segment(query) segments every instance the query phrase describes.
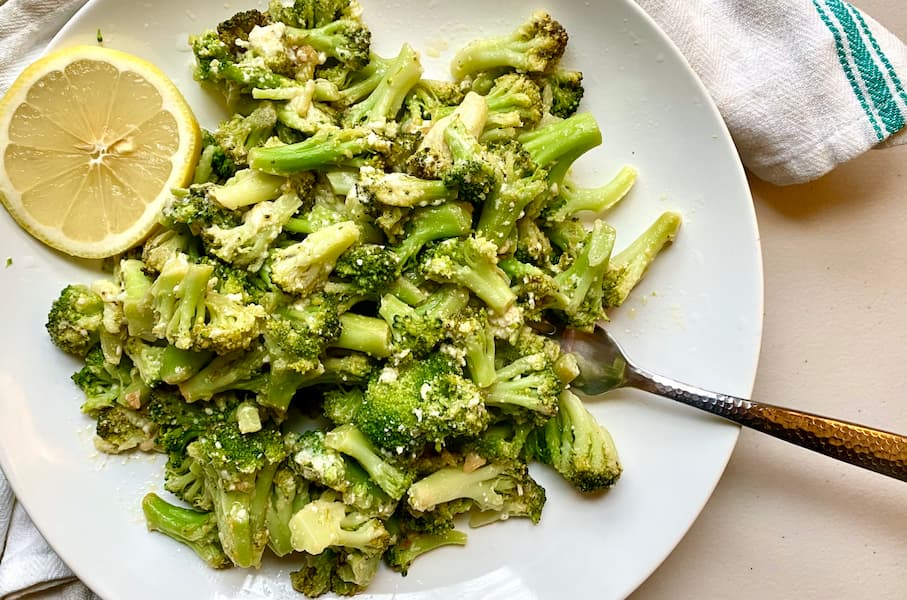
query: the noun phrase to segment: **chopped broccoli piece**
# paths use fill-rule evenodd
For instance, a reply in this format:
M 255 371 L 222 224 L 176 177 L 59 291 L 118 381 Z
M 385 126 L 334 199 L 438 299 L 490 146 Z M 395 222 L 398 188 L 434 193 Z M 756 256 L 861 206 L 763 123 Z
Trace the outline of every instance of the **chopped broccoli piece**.
M 423 70 L 417 53 L 410 45 L 404 44 L 396 57 L 390 61 L 385 72 L 376 87 L 362 100 L 348 108 L 342 122 L 349 126 L 380 126 L 389 121 L 393 121 L 400 110 L 409 91 L 420 81 Z
M 262 102 L 249 114 L 245 116 L 237 114 L 226 121 L 221 123 L 214 134 L 214 138 L 218 145 L 235 165 L 246 165 L 249 150 L 262 144 L 270 137 L 277 122 L 277 110 L 271 102 Z
M 398 454 L 417 453 L 427 447 L 439 447 L 459 437 L 476 435 L 487 427 L 489 419 L 480 391 L 470 380 L 464 378 L 449 356 L 437 352 L 419 360 L 410 360 L 396 367 L 389 366 L 374 375 L 369 383 L 361 404 L 352 420 L 372 442 L 386 451 Z
M 309 294 L 324 283 L 339 257 L 349 248 L 359 241 L 361 231 L 353 221 L 346 221 L 327 226 L 310 234 L 302 241 L 287 247 L 278 249 L 271 254 L 270 275 L 273 282 L 285 292 L 303 295 Z
M 354 424 L 340 425 L 326 434 L 325 443 L 327 447 L 352 457 L 360 464 L 374 481 L 392 498 L 396 500 L 402 497 L 411 482 L 411 478 L 409 474 L 393 465 L 380 456 L 370 441 Z M 365 406 L 359 413 L 364 413 Z
M 497 265 L 497 247 L 487 239 L 471 236 L 464 239 L 445 239 L 427 250 L 421 262 L 420 268 L 426 277 L 441 283 L 453 283 L 467 288 L 497 313 L 503 313 L 512 306 L 516 298 L 510 287 L 506 275 Z
M 498 408 L 505 412 L 518 422 L 525 420 L 543 423 L 557 412 L 558 398 L 563 386 L 549 358 L 542 353 L 524 356 L 497 370 L 494 383 L 485 391 L 485 405 Z
M 595 323 L 606 318 L 603 303 L 605 292 L 605 277 L 608 270 L 616 233 L 614 229 L 603 221 L 596 220 L 591 231 L 587 235 L 569 267 L 556 275 L 554 279 L 567 303 L 562 308 L 565 318 L 571 326 L 582 329 L 592 328 Z
M 57 299 L 53 302 L 47 318 L 46 327 L 51 340 L 61 350 L 84 358 L 99 342 L 103 319 L 104 303 L 101 297 L 87 286 L 79 283 L 64 287 Z
M 343 18 L 312 28 L 287 27 L 285 32 L 286 40 L 291 46 L 307 45 L 328 57 L 333 58 L 350 69 L 359 70 L 369 63 L 370 55 L 371 31 L 358 19 Z
M 550 222 L 558 222 L 566 220 L 583 211 L 588 211 L 600 215 L 612 208 L 623 199 L 633 186 L 636 180 L 636 171 L 633 167 L 623 166 L 611 181 L 604 185 L 596 188 L 580 188 L 567 179 L 558 189 L 558 194 L 555 200 L 548 205 L 542 215 L 544 219 Z
M 452 521 L 445 527 L 423 528 L 416 518 L 405 516 L 388 520 L 386 525 L 392 536 L 393 542 L 388 548 L 384 555 L 385 563 L 393 570 L 406 576 L 414 561 L 419 557 L 437 548 L 448 545 L 465 545 L 467 541 L 467 534 L 453 528 Z
M 407 353 L 419 359 L 430 352 L 449 334 L 445 329 L 446 325 L 455 320 L 469 302 L 469 293 L 464 289 L 457 286 L 448 285 L 440 288 L 414 308 L 393 294 L 388 294 L 382 297 L 378 312 L 390 327 L 395 345 L 401 353 Z
M 223 228 L 217 225 L 206 228 L 203 232 L 207 251 L 232 265 L 245 268 L 251 271 L 257 271 L 264 263 L 271 245 L 280 234 L 285 223 L 292 217 L 302 204 L 295 194 L 284 194 L 273 201 L 263 201 L 256 204 L 243 215 L 242 225 L 230 228 Z
M 234 565 L 224 552 L 218 538 L 217 521 L 214 514 L 180 507 L 169 503 L 153 493 L 149 493 L 143 498 L 142 507 L 149 530 L 159 532 L 189 547 L 209 566 L 216 569 L 227 568 Z
M 276 556 L 285 556 L 293 552 L 289 523 L 293 515 L 300 510 L 312 499 L 309 492 L 309 483 L 288 466 L 280 466 L 274 475 L 270 499 L 267 509 L 266 524 L 268 535 L 268 547 Z
M 552 183 L 560 185 L 573 163 L 582 155 L 602 143 L 602 134 L 592 113 L 578 113 L 568 118 L 538 127 L 520 135 L 519 140 L 534 162 L 541 167 L 550 168 L 549 179 Z
M 425 245 L 432 241 L 449 238 L 467 236 L 472 230 L 472 207 L 467 202 L 447 202 L 440 205 L 415 209 L 406 221 L 404 239 L 393 249 L 400 261 L 401 265 L 405 266 L 418 255 Z
M 577 111 L 584 95 L 583 76 L 581 72 L 562 69 L 555 70 L 541 75 L 539 81 L 542 86 L 542 97 L 549 113 L 557 117 L 566 119 L 574 115 Z
M 514 69 L 520 72 L 545 72 L 550 70 L 558 63 L 564 52 L 569 38 L 564 27 L 545 12 L 537 11 L 532 14 L 528 20 L 511 33 L 503 36 L 473 41 L 460 50 L 454 57 L 452 63 L 452 74 L 457 79 L 461 79 L 471 74 L 505 67 Z
M 611 259 L 608 270 L 604 276 L 604 302 L 607 307 L 620 306 L 643 277 L 649 266 L 661 250 L 674 239 L 682 223 L 681 215 L 673 212 L 665 212 L 657 218 L 653 224 L 627 247 Z
M 157 430 L 153 422 L 144 414 L 136 410 L 119 405 L 113 405 L 99 410 L 97 414 L 95 445 L 98 450 L 110 454 L 118 454 L 135 449 L 149 451 L 154 448 L 154 438 Z
M 356 192 L 361 201 L 368 203 L 376 202 L 384 205 L 408 208 L 441 204 L 452 198 L 452 193 L 446 184 L 436 180 L 428 180 L 404 173 L 396 172 L 388 173 L 372 168 L 362 168 L 360 172 L 360 177 L 356 188 Z
M 389 543 L 389 535 L 379 518 L 365 518 L 353 511 L 342 502 L 323 499 L 317 499 L 307 504 L 290 518 L 290 526 L 292 543 L 295 550 L 314 555 L 320 554 L 330 547 L 355 549 L 370 554 L 380 555 Z
M 600 425 L 584 405 L 581 399 L 568 390 L 560 394 L 558 414 L 534 432 L 528 443 L 532 454 L 541 461 L 550 465 L 570 483 L 582 492 L 592 492 L 612 486 L 620 476 L 622 470 L 613 439 L 608 431 Z
M 187 453 L 203 466 L 207 488 L 212 497 L 220 540 L 224 551 L 234 564 L 241 567 L 258 566 L 268 539 L 266 517 L 273 477 L 286 452 L 278 430 L 268 427 L 254 433 L 242 434 L 235 420 L 215 424 L 187 446 Z
M 249 165 L 256 170 L 277 175 L 287 175 L 299 172 L 320 169 L 331 166 L 340 166 L 351 163 L 354 158 L 361 157 L 377 152 L 388 151 L 390 143 L 370 129 L 362 128 L 353 128 L 337 129 L 324 128 L 305 140 L 294 144 L 274 146 L 262 146 L 251 149 L 249 153 Z

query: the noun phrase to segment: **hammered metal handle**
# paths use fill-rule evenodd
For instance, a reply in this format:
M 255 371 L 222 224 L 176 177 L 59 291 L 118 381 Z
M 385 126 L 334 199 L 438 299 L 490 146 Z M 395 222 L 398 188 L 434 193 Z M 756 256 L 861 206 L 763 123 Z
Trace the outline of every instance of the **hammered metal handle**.
M 708 391 L 651 373 L 632 365 L 627 365 L 625 385 L 651 392 L 709 412 L 742 425 L 794 444 L 857 466 L 907 482 L 907 437 L 848 422 Z

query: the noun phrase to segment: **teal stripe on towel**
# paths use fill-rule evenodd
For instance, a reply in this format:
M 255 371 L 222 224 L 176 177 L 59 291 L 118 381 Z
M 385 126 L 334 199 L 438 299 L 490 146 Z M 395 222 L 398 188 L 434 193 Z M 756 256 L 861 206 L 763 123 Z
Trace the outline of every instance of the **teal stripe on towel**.
M 852 90 L 857 98 L 879 141 L 883 140 L 885 136 L 872 112 L 867 99 L 860 88 L 849 62 L 842 37 L 829 16 L 819 3 L 819 0 L 811 0 L 818 14 L 823 22 L 829 30 L 834 38 L 839 62 L 848 81 L 850 82 Z
M 851 54 L 857 66 L 857 70 L 860 75 L 872 101 L 889 135 L 904 127 L 904 119 L 884 77 L 862 37 L 858 26 L 847 7 L 846 3 L 841 0 L 826 0 L 826 3 L 840 23 L 847 37 Z
M 891 84 L 895 86 L 895 91 L 903 102 L 907 105 L 907 94 L 899 76 L 887 56 L 883 51 L 860 11 L 851 6 L 850 9 L 852 14 L 860 24 L 865 36 L 868 38 L 875 52 L 884 66 L 891 81 Z

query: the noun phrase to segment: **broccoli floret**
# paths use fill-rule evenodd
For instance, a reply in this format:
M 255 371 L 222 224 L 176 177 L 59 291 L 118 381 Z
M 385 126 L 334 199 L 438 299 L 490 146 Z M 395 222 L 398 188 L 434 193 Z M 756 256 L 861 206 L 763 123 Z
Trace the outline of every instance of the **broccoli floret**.
M 290 449 L 291 467 L 296 470 L 307 480 L 340 492 L 345 491 L 348 487 L 346 478 L 347 464 L 343 455 L 338 451 L 328 448 L 325 444 L 325 432 L 317 430 L 311 430 L 295 435 Z
M 286 452 L 281 435 L 275 428 L 267 427 L 253 433 L 243 434 L 235 421 L 224 421 L 206 430 L 187 447 L 187 453 L 203 466 L 207 488 L 212 497 L 220 540 L 224 551 L 234 564 L 241 567 L 259 566 L 268 538 L 266 518 L 273 477 Z
M 117 404 L 137 409 L 141 407 L 143 397 L 147 392 L 147 388 L 133 371 L 131 361 L 125 357 L 116 364 L 107 361 L 100 347 L 96 346 L 85 355 L 85 365 L 72 375 L 72 380 L 84 393 L 85 399 L 81 409 L 85 414 L 94 415 L 100 410 Z
M 399 258 L 400 264 L 406 266 L 416 257 L 426 244 L 436 240 L 466 236 L 472 231 L 472 206 L 464 202 L 447 202 L 440 205 L 415 209 L 406 221 L 403 240 L 393 249 Z
M 326 167 L 350 164 L 354 158 L 366 156 L 372 153 L 386 151 L 391 143 L 367 128 L 356 128 L 334 129 L 324 128 L 305 140 L 294 144 L 253 148 L 249 153 L 249 163 L 252 168 L 262 172 L 280 175 L 287 175 L 303 171 L 322 169 Z
M 250 93 L 256 90 L 281 90 L 280 96 L 284 98 L 305 92 L 304 88 L 295 77 L 302 73 L 311 73 L 317 63 L 317 56 L 314 50 L 293 49 L 283 44 L 274 45 L 268 42 L 273 36 L 274 25 L 255 26 L 249 33 L 248 39 L 241 41 L 241 51 L 237 52 L 225 44 L 216 31 L 208 30 L 199 35 L 190 36 L 190 44 L 197 63 L 193 76 L 200 81 L 208 81 L 218 85 L 229 99 L 236 93 Z
M 543 321 L 545 317 L 545 311 L 552 307 L 566 305 L 566 300 L 553 276 L 534 264 L 523 262 L 512 256 L 501 259 L 499 265 L 509 277 L 512 283 L 512 288 L 517 296 L 517 305 L 523 309 L 524 320 L 531 322 Z
M 510 288 L 506 274 L 497 266 L 497 246 L 487 239 L 471 236 L 464 239 L 446 239 L 427 249 L 420 263 L 421 272 L 427 277 L 440 283 L 453 283 L 468 288 L 494 311 L 501 314 L 511 307 L 517 298 Z
M 606 307 L 620 306 L 643 277 L 649 266 L 662 249 L 674 239 L 682 223 L 681 215 L 673 212 L 665 212 L 644 232 L 629 245 L 611 259 L 608 270 L 604 276 L 604 302 Z
M 510 73 L 497 78 L 493 86 L 485 97 L 488 108 L 488 116 L 482 138 L 482 140 L 516 137 L 518 130 L 534 128 L 541 119 L 544 111 L 542 96 L 538 86 L 533 80 L 522 74 Z
M 244 303 L 234 295 L 225 294 L 210 288 L 204 298 L 205 322 L 198 328 L 194 348 L 200 350 L 210 350 L 220 354 L 246 349 L 260 335 L 266 312 L 261 305 Z
M 540 170 L 536 174 L 514 181 L 506 181 L 496 190 L 491 195 L 484 204 L 476 228 L 476 234 L 494 242 L 500 253 L 508 253 L 516 244 L 516 228 L 518 220 L 524 216 L 529 205 L 537 200 L 546 196 L 548 189 L 544 171 Z
M 287 247 L 278 249 L 273 252 L 270 264 L 270 276 L 272 281 L 285 292 L 306 295 L 323 285 L 339 257 L 348 249 L 360 240 L 360 228 L 353 221 L 345 221 L 327 226 L 310 234 L 302 241 Z
M 560 118 L 569 118 L 577 112 L 584 94 L 583 77 L 582 72 L 560 69 L 555 70 L 541 75 L 538 80 L 542 87 L 542 96 L 544 104 L 547 108 L 546 112 Z
M 524 464 L 520 466 L 513 477 L 502 479 L 495 487 L 495 491 L 503 496 L 503 506 L 499 509 L 492 509 L 473 511 L 469 518 L 469 525 L 474 528 L 513 517 L 528 518 L 534 524 L 538 524 L 547 498 L 544 488 L 530 476 Z
M 276 556 L 285 556 L 293 551 L 289 522 L 293 515 L 304 507 L 312 499 L 309 490 L 309 483 L 288 466 L 281 466 L 275 473 L 272 483 L 272 488 L 269 503 L 267 508 L 266 525 L 268 533 L 268 547 Z
M 401 121 L 413 128 L 420 128 L 425 121 L 431 121 L 451 112 L 461 103 L 465 95 L 464 86 L 455 82 L 426 79 L 421 79 L 410 91 L 404 102 L 406 114 Z
M 423 70 L 417 52 L 409 45 L 404 43 L 396 58 L 390 61 L 384 74 L 379 83 L 367 97 L 348 108 L 342 120 L 348 126 L 364 125 L 382 127 L 387 121 L 393 121 L 400 110 L 407 95 L 413 87 L 420 81 Z
M 445 135 L 448 126 L 456 120 L 460 121 L 466 134 L 477 139 L 482 133 L 488 114 L 488 107 L 483 97 L 474 92 L 468 92 L 452 113 L 434 121 L 414 152 L 406 161 L 407 170 L 412 174 L 427 179 L 440 179 L 453 163 L 453 156 Z
M 155 425 L 146 415 L 139 411 L 119 405 L 114 405 L 99 410 L 97 414 L 96 433 L 94 442 L 97 449 L 108 454 L 118 454 L 135 449 L 149 451 L 154 449 L 156 429 Z
M 353 596 L 365 590 L 376 574 L 381 561 L 381 553 L 364 552 L 348 548 L 338 549 L 327 548 L 323 553 L 314 556 L 304 552 L 300 554 L 303 566 L 299 570 L 289 573 L 292 586 L 308 598 L 314 598 L 329 592 L 342 596 Z
M 236 166 L 232 159 L 210 131 L 202 129 L 202 147 L 193 177 L 193 183 L 199 184 L 206 183 L 222 183 L 234 175 Z
M 340 425 L 326 434 L 325 443 L 327 447 L 352 457 L 361 465 L 378 486 L 392 498 L 396 500 L 401 498 L 411 483 L 411 477 L 407 472 L 396 467 L 380 456 L 370 440 L 354 424 Z M 368 405 L 364 404 L 357 416 L 357 421 L 362 422 L 360 416 L 368 411 Z
M 536 425 L 530 422 L 517 423 L 510 419 L 505 419 L 491 425 L 479 436 L 470 440 L 464 445 L 463 453 L 467 455 L 474 454 L 489 462 L 514 462 L 523 458 L 524 448 Z
M 218 538 L 217 521 L 213 513 L 196 511 L 170 504 L 152 492 L 143 497 L 142 508 L 149 530 L 159 532 L 189 547 L 211 568 L 219 569 L 233 566 L 232 562 L 225 553 Z
M 164 488 L 196 509 L 210 512 L 213 508 L 212 499 L 205 486 L 205 480 L 202 466 L 198 461 L 182 452 L 170 452 L 164 470 L 165 479 Z
M 350 107 L 361 101 L 370 95 L 384 79 L 394 59 L 386 59 L 371 52 L 369 63 L 358 71 L 350 71 L 344 67 L 344 72 L 335 69 L 333 73 L 321 75 L 329 78 L 339 88 L 338 97 L 334 104 L 339 107 Z
M 100 342 L 100 331 L 103 325 L 104 302 L 100 296 L 85 285 L 75 284 L 64 287 L 60 294 L 53 302 L 45 325 L 51 340 L 61 350 L 83 358 Z
M 301 373 L 308 373 L 322 368 L 321 361 L 324 350 L 340 336 L 341 324 L 336 307 L 336 300 L 329 295 L 315 294 L 302 301 L 278 310 L 270 315 L 265 325 L 264 338 L 272 370 L 289 370 Z
M 281 0 L 270 0 L 267 13 L 272 21 L 279 21 L 291 26 L 306 28 L 321 27 L 341 18 L 358 18 L 361 9 L 355 0 L 294 0 L 291 5 L 285 6 Z
M 503 36 L 473 41 L 460 50 L 452 59 L 452 74 L 457 79 L 461 79 L 470 74 L 502 68 L 512 68 L 520 72 L 543 72 L 551 70 L 558 62 L 564 53 L 569 38 L 564 27 L 545 12 L 537 11 L 532 14 L 529 19 L 513 32 Z
M 519 488 L 531 479 L 525 465 L 512 463 L 499 462 L 486 465 L 473 470 L 467 470 L 460 466 L 442 468 L 412 484 L 408 492 L 408 506 L 418 513 L 422 513 L 442 509 L 445 504 L 468 500 L 465 505 L 460 503 L 457 510 L 461 512 L 465 506 L 472 510 L 502 512 L 514 495 L 519 493 Z M 542 505 L 536 504 L 532 514 L 540 514 Z M 540 502 L 544 503 L 543 493 Z
M 308 45 L 318 52 L 328 57 L 333 58 L 352 70 L 359 70 L 369 63 L 370 54 L 371 32 L 359 19 L 342 18 L 320 26 L 312 28 L 287 27 L 285 34 L 287 42 L 292 46 Z
M 178 253 L 186 253 L 193 241 L 179 230 L 179 226 L 184 226 L 194 235 L 200 235 L 202 230 L 215 225 L 226 228 L 235 227 L 241 224 L 241 214 L 222 205 L 214 199 L 212 192 L 216 187 L 212 184 L 193 184 L 189 188 L 175 190 L 162 209 L 161 221 L 164 226 L 175 233 L 169 234 L 165 231 L 147 242 L 144 254 L 147 266 L 157 271 L 161 271 L 166 260 Z
M 550 465 L 570 483 L 582 492 L 592 492 L 609 487 L 617 481 L 622 470 L 614 442 L 609 432 L 597 422 L 578 396 L 566 389 L 560 394 L 558 414 L 534 432 L 528 443 L 531 453 L 539 460 Z
M 444 130 L 444 138 L 452 158 L 452 164 L 441 173 L 444 185 L 458 191 L 458 197 L 475 205 L 481 205 L 496 192 L 501 183 L 499 173 L 489 159 L 484 148 L 468 130 L 460 118 L 456 116 Z
M 367 203 L 377 202 L 384 205 L 408 208 L 441 204 L 452 197 L 451 191 L 446 184 L 436 180 L 428 180 L 404 173 L 396 172 L 388 173 L 372 168 L 362 168 L 360 172 L 359 180 L 355 189 L 360 201 Z
M 262 102 L 247 116 L 237 114 L 226 121 L 221 123 L 214 133 L 214 137 L 220 147 L 237 166 L 246 164 L 249 150 L 262 144 L 270 137 L 277 122 L 277 112 L 275 106 L 269 102 Z
M 230 228 L 224 228 L 216 225 L 206 228 L 203 232 L 207 252 L 235 266 L 245 268 L 251 271 L 257 271 L 264 263 L 271 245 L 280 234 L 285 223 L 292 217 L 302 204 L 295 194 L 283 194 L 276 200 L 259 202 L 244 214 L 242 225 Z
M 392 536 L 393 542 L 388 548 L 384 555 L 384 561 L 392 569 L 405 577 L 415 559 L 437 548 L 448 545 L 465 545 L 467 541 L 467 534 L 453 528 L 453 522 L 445 521 L 445 526 L 425 527 L 420 520 L 406 514 L 402 514 L 386 522 L 386 526 Z
M 548 357 L 541 353 L 521 357 L 497 370 L 494 383 L 486 390 L 484 397 L 485 404 L 499 409 L 519 422 L 527 420 L 538 423 L 543 423 L 557 412 L 558 397 L 563 387 L 562 383 Z
M 348 389 L 340 388 L 325 390 L 323 397 L 322 404 L 322 409 L 326 418 L 332 422 L 335 426 L 353 423 L 360 407 L 364 401 L 364 390 L 357 388 L 352 388 Z
M 587 234 L 572 263 L 568 268 L 557 274 L 554 279 L 567 303 L 561 308 L 568 324 L 579 329 L 587 329 L 593 327 L 595 323 L 606 318 L 603 303 L 605 292 L 605 276 L 609 269 L 609 262 L 616 234 L 614 229 L 603 221 L 596 220 L 591 231 Z
M 444 319 L 444 328 L 446 333 L 451 339 L 454 346 L 462 349 L 465 362 L 470 378 L 479 388 L 486 388 L 495 381 L 495 338 L 493 329 L 489 320 L 487 311 L 481 308 L 471 306 Z
M 558 195 L 546 208 L 542 215 L 545 220 L 551 222 L 560 222 L 570 218 L 582 211 L 588 211 L 600 215 L 612 208 L 623 199 L 633 186 L 636 180 L 637 172 L 633 167 L 623 166 L 611 181 L 604 185 L 596 188 L 580 188 L 567 178 L 558 188 Z
M 463 377 L 450 356 L 437 352 L 418 360 L 411 360 L 395 367 L 389 366 L 374 375 L 366 390 L 363 401 L 355 415 L 354 422 L 369 439 L 386 451 L 401 454 L 418 452 L 427 446 L 440 448 L 449 441 L 460 437 L 477 435 L 487 427 L 489 419 L 479 388 Z
M 166 339 L 179 349 L 190 349 L 196 346 L 199 333 L 205 324 L 206 312 L 206 297 L 209 281 L 214 273 L 211 265 L 190 263 L 185 255 L 179 254 L 167 261 L 158 277 L 151 286 L 150 292 L 157 320 L 152 330 L 159 339 Z
M 450 333 L 446 329 L 450 323 L 458 318 L 462 310 L 466 308 L 469 301 L 469 293 L 461 287 L 449 285 L 440 288 L 418 305 L 414 307 L 404 302 L 394 294 L 387 294 L 382 297 L 378 312 L 390 327 L 395 345 L 399 352 L 419 358 L 429 353 Z
M 374 296 L 384 291 L 400 276 L 401 266 L 399 256 L 386 246 L 374 244 L 363 244 L 350 248 L 339 257 L 334 267 L 332 275 L 342 280 L 352 283 L 363 295 Z
M 329 548 L 345 548 L 357 550 L 372 555 L 380 556 L 386 548 L 390 540 L 389 534 L 379 519 L 365 517 L 353 510 L 342 502 L 325 499 L 317 499 L 307 504 L 300 510 L 294 514 L 290 521 L 291 539 L 295 550 L 314 555 L 320 554 Z
M 238 12 L 224 21 L 218 23 L 216 30 L 220 39 L 226 47 L 237 53 L 242 47 L 242 42 L 247 42 L 251 31 L 254 27 L 267 25 L 269 21 L 267 15 L 257 10 L 252 9 Z
M 143 382 L 153 388 L 163 382 L 161 373 L 166 346 L 156 345 L 144 342 L 141 338 L 128 337 L 123 346 L 123 350 L 132 362 Z
M 549 181 L 558 185 L 562 182 L 573 163 L 587 151 L 601 144 L 603 135 L 592 113 L 578 113 L 569 118 L 553 122 L 533 129 L 520 135 L 518 139 L 535 163 L 544 168 L 550 168 Z

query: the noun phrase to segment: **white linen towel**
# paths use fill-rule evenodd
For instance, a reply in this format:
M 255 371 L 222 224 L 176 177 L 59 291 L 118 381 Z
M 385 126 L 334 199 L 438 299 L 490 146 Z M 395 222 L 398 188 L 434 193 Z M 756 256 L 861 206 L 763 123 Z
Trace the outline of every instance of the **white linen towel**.
M 782 185 L 812 180 L 875 146 L 907 141 L 907 136 L 898 136 L 907 118 L 907 96 L 901 77 L 907 77 L 907 51 L 903 44 L 879 24 L 843 0 L 763 0 L 759 2 L 739 2 L 732 0 L 637 0 L 675 42 L 711 93 L 727 123 L 745 165 L 758 177 Z M 80 584 L 35 529 L 21 505 L 17 504 L 5 477 L 0 472 L 0 600 L 19 598 L 64 598 L 68 600 L 91 600 L 97 597 Z M 49 39 L 86 0 L 0 0 L 0 93 L 5 92 L 20 70 L 41 53 Z
M 907 50 L 900 40 L 863 12 L 841 0 L 762 0 L 753 3 L 728 0 L 636 0 L 673 40 L 708 89 L 727 124 L 745 166 L 759 178 L 782 186 L 814 180 L 837 166 L 882 143 L 892 144 L 907 142 L 907 136 L 894 135 L 903 129 L 907 115 L 907 94 L 904 83 L 907 72 Z

